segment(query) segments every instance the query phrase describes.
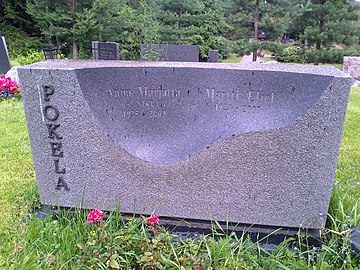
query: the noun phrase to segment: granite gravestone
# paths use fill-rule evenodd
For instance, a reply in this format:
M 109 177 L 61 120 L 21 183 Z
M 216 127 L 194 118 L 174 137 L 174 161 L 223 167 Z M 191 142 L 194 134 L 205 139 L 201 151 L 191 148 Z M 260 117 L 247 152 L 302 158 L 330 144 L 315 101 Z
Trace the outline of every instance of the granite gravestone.
M 141 60 L 145 61 L 162 61 L 185 62 L 199 62 L 199 47 L 196 45 L 183 45 L 161 44 L 141 44 Z
M 87 208 L 115 209 L 119 204 L 121 211 L 127 213 L 150 214 L 155 210 L 159 216 L 184 219 L 229 221 L 243 224 L 318 229 L 325 225 L 349 93 L 351 78 L 333 67 L 258 64 L 236 65 L 201 63 L 96 61 L 62 61 L 58 60 L 28 65 L 18 69 L 41 203 L 68 207 L 79 206 Z
M 208 53 L 208 57 L 207 62 L 219 62 L 219 51 L 217 50 L 209 50 Z
M 360 57 L 353 57 L 345 56 L 343 60 L 343 65 L 342 69 L 344 72 L 349 74 L 354 78 L 358 80 L 360 80 Z
M 96 60 L 119 60 L 120 58 L 120 53 L 119 44 L 114 42 L 103 42 L 93 41 L 92 43 L 92 47 L 93 59 Z
M 11 69 L 10 64 L 8 52 L 6 44 L 5 37 L 0 35 L 1 39 L 0 37 L 0 74 L 5 74 Z

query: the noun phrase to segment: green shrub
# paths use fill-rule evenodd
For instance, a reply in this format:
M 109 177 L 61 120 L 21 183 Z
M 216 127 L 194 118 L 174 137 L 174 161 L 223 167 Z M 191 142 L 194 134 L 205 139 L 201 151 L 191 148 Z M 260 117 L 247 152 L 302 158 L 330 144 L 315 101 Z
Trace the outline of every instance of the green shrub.
M 44 47 L 42 41 L 35 37 L 31 37 L 21 30 L 12 26 L 6 25 L 0 25 L 0 28 L 3 36 L 5 36 L 9 54 L 10 59 L 17 57 L 19 55 L 24 55 L 30 51 L 31 50 L 40 50 Z
M 324 50 L 310 50 L 306 52 L 305 56 L 306 62 L 311 63 L 315 61 L 315 59 L 317 59 L 322 63 L 341 63 L 343 62 L 344 50 L 340 49 L 328 49 Z
M 259 43 L 261 42 L 251 42 L 244 40 L 241 40 L 234 42 L 232 46 L 234 52 L 240 56 L 248 55 L 253 51 L 255 47 L 259 48 L 260 44 Z
M 292 62 L 303 63 L 304 61 L 304 56 L 303 58 L 304 53 L 304 49 L 298 47 L 294 47 L 290 46 L 292 47 L 287 47 L 285 48 L 279 53 L 275 57 L 277 61 L 282 62 Z
M 19 66 L 30 64 L 37 62 L 44 61 L 44 55 L 42 51 L 30 50 L 24 55 L 17 55 L 12 61 L 12 65 L 15 66 Z
M 270 41 L 263 42 L 262 47 L 262 48 L 271 52 L 275 54 L 278 54 L 282 52 L 288 45 L 280 43 L 280 42 Z
M 345 56 L 360 56 L 360 52 L 359 49 L 355 48 L 349 48 L 345 50 L 344 55 Z
M 359 51 L 355 48 L 347 49 L 342 49 L 334 48 L 318 50 L 312 49 L 306 49 L 298 47 L 286 47 L 276 54 L 276 60 L 282 62 L 310 63 L 314 63 L 317 58 L 320 63 L 337 63 L 342 64 L 344 55 L 351 56 L 355 56 L 359 55 Z

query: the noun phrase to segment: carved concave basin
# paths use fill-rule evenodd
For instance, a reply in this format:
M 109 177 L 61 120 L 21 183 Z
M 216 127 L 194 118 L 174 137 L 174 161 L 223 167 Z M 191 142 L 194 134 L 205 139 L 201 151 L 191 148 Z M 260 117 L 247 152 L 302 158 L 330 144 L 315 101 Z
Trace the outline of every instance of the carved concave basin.
M 146 161 L 157 163 L 172 163 L 191 156 L 224 139 L 248 132 L 259 132 L 283 127 L 292 123 L 310 109 L 329 86 L 332 77 L 276 71 L 244 70 L 179 67 L 109 67 L 107 68 L 90 68 L 78 70 L 77 74 L 81 89 L 92 111 L 104 130 L 104 134 L 117 143 L 130 154 Z

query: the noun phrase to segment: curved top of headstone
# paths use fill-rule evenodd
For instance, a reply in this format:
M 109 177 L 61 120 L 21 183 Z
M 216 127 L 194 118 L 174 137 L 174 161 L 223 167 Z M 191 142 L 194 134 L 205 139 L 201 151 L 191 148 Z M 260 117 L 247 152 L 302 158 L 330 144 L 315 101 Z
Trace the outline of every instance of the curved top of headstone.
M 326 76 L 337 77 L 349 77 L 347 74 L 332 66 L 323 66 L 309 65 L 291 64 L 293 65 L 276 63 L 261 63 L 257 62 L 243 63 L 218 63 L 196 62 L 178 62 L 156 61 L 151 62 L 141 61 L 108 61 L 72 60 L 48 60 L 46 61 L 38 62 L 24 66 L 20 66 L 19 69 L 63 69 L 74 70 L 92 68 L 124 67 L 122 68 L 134 67 L 138 68 L 145 67 L 169 67 L 180 68 L 182 67 L 187 68 L 191 67 L 198 68 L 224 69 L 239 70 L 256 70 L 273 71 L 297 73 L 303 73 Z
M 17 71 L 19 67 L 20 66 L 15 66 L 11 68 L 5 75 L 6 77 L 10 77 L 13 80 L 17 82 L 19 82 L 18 72 Z
M 266 64 L 254 64 L 242 65 L 211 63 L 137 62 L 77 61 L 48 61 L 23 67 L 27 69 L 56 69 L 75 70 L 82 92 L 95 116 L 107 135 L 129 153 L 146 161 L 158 163 L 169 163 L 181 160 L 199 152 L 222 140 L 247 132 L 262 132 L 283 127 L 293 123 L 313 106 L 330 86 L 334 77 L 349 77 L 333 67 L 320 67 L 296 65 Z

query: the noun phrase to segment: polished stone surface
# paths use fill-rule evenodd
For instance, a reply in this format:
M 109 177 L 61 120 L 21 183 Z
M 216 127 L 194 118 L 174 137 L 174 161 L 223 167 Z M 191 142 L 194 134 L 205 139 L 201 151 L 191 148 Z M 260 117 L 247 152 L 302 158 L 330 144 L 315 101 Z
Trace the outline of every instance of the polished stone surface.
M 92 48 L 93 60 L 120 60 L 120 48 L 118 43 L 112 42 L 103 42 L 93 41 L 92 44 Z
M 141 44 L 141 60 L 152 61 L 163 61 L 186 62 L 199 62 L 199 46 L 195 45 L 185 45 L 163 44 Z
M 10 65 L 9 57 L 6 44 L 5 37 L 1 36 L 0 37 L 0 74 L 6 74 L 10 69 L 11 68 Z

